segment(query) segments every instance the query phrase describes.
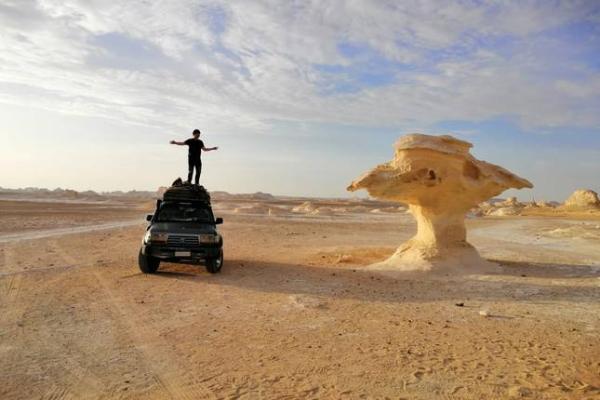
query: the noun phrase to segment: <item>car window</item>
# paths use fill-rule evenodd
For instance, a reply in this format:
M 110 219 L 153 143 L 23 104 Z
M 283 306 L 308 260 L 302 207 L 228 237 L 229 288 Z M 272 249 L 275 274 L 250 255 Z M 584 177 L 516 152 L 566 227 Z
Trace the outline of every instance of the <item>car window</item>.
M 212 213 L 207 208 L 188 204 L 164 204 L 159 210 L 156 221 L 161 222 L 196 222 L 211 223 L 213 222 Z

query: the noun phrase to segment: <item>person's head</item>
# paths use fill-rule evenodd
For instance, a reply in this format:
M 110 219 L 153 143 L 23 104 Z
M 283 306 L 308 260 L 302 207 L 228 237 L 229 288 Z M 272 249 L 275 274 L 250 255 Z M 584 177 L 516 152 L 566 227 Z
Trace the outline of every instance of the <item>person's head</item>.
M 198 138 L 199 137 L 201 133 L 199 129 L 194 129 L 193 134 L 194 138 Z

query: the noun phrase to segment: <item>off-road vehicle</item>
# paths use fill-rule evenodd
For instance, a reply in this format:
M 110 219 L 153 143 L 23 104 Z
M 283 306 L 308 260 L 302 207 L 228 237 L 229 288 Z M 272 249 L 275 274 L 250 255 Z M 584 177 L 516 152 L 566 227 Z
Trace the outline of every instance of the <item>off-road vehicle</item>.
M 149 223 L 143 241 L 139 254 L 139 268 L 144 273 L 155 273 L 159 267 L 161 261 L 178 263 L 197 264 L 204 264 L 208 272 L 213 273 L 219 272 L 223 264 L 223 241 L 215 226 L 223 222 L 222 218 L 215 218 L 211 206 L 209 193 L 201 186 L 196 186 L 185 184 L 170 187 L 164 194 L 162 200 L 157 200 L 155 214 L 149 214 L 146 218 Z

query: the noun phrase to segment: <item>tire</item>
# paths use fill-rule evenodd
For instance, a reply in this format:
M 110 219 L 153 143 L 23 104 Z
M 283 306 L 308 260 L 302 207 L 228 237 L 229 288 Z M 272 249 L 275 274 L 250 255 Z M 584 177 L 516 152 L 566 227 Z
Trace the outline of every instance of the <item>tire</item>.
M 220 272 L 223 264 L 223 252 L 222 250 L 217 258 L 210 258 L 206 260 L 206 268 L 208 272 L 213 274 L 218 273 Z
M 155 273 L 158 269 L 160 264 L 160 260 L 153 257 L 147 256 L 143 254 L 140 249 L 138 260 L 139 267 L 142 273 L 149 274 Z

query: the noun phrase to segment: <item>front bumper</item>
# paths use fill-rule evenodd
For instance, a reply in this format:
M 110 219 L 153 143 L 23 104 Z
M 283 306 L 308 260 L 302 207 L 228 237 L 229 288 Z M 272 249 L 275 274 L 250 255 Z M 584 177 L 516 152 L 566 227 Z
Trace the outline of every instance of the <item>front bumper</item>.
M 174 247 L 149 244 L 143 244 L 141 250 L 142 254 L 151 257 L 157 258 L 163 261 L 179 263 L 202 263 L 211 258 L 218 258 L 222 251 L 221 246 L 205 246 L 183 247 Z

